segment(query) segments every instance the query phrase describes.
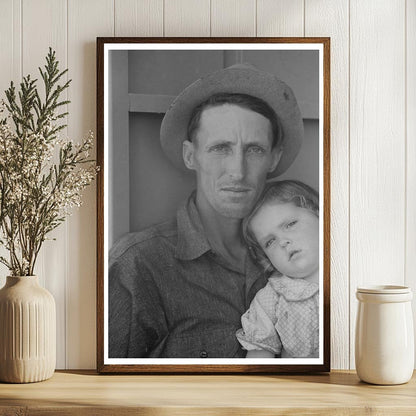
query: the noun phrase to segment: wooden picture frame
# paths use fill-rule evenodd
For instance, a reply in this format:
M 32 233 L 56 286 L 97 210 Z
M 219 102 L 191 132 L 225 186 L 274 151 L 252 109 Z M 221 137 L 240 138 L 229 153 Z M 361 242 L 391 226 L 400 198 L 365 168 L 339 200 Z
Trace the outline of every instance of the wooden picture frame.
M 330 372 L 330 38 L 97 38 L 97 162 L 100 167 L 97 186 L 97 368 L 100 373 L 274 373 Z M 199 78 L 236 63 L 242 63 L 248 61 L 262 71 L 272 72 L 290 86 L 296 96 L 303 120 L 305 139 L 298 157 L 283 178 L 300 180 L 319 189 L 319 307 L 319 355 L 312 358 L 256 358 L 212 357 L 204 350 L 198 356 L 175 357 L 162 355 L 132 357 L 128 351 L 124 356 L 111 356 L 109 344 L 110 330 L 115 314 L 110 320 L 109 296 L 116 297 L 109 287 L 109 251 L 115 241 L 126 233 L 138 232 L 173 215 L 178 202 L 195 183 L 178 174 L 163 156 L 157 138 L 161 121 L 173 99 L 189 84 Z M 120 289 L 129 301 L 124 304 L 130 321 L 128 335 L 138 343 L 142 341 L 131 329 L 138 322 L 132 317 L 141 315 L 132 305 L 136 302 L 135 292 L 122 285 Z M 120 344 L 128 343 L 117 332 Z M 151 326 L 146 328 L 146 334 L 154 330 Z M 119 263 L 128 267 L 124 260 Z M 172 185 L 175 180 L 181 185 Z

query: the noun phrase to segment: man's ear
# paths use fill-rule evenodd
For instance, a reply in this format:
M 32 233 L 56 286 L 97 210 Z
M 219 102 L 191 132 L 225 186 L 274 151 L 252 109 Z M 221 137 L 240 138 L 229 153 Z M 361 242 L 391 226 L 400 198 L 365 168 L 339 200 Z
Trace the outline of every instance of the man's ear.
M 194 144 L 191 142 L 187 140 L 186 139 L 183 143 L 183 158 L 185 166 L 189 169 L 193 170 L 195 169 L 194 162 Z
M 273 172 L 276 168 L 280 160 L 283 153 L 283 149 L 281 148 L 276 147 L 272 149 L 272 161 L 270 166 L 268 172 Z

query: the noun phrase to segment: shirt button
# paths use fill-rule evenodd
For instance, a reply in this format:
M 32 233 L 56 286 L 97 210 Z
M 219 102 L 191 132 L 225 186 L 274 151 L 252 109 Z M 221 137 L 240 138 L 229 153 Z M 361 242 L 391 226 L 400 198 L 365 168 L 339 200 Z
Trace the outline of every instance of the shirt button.
M 203 350 L 201 351 L 200 352 L 200 357 L 203 358 L 207 358 L 208 356 L 208 355 L 207 351 Z

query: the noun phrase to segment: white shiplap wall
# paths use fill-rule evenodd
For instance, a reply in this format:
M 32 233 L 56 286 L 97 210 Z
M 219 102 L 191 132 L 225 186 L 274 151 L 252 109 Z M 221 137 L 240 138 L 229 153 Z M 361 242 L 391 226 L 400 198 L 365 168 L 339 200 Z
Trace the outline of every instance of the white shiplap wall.
M 416 288 L 416 0 L 257 0 L 0 0 L 0 91 L 4 91 L 10 80 L 18 81 L 24 73 L 36 73 L 50 45 L 55 49 L 63 67 L 67 66 L 72 83 L 68 93 L 70 101 L 67 135 L 77 141 L 90 130 L 95 130 L 95 37 L 102 36 L 331 36 L 331 179 L 332 187 L 331 250 L 331 328 L 332 368 L 354 368 L 354 330 L 356 310 L 355 289 L 357 285 L 384 282 L 405 283 Z M 58 241 L 46 243 L 39 260 L 37 272 L 43 283 L 56 297 L 58 318 L 58 368 L 95 368 L 95 232 L 95 183 L 85 194 L 83 206 L 54 235 Z M 0 269 L 0 284 L 8 271 Z

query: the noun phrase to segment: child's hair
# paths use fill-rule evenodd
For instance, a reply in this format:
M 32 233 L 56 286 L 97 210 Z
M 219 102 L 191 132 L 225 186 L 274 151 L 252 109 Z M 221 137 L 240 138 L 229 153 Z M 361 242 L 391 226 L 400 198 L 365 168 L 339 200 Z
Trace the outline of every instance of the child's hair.
M 265 204 L 274 202 L 283 203 L 292 203 L 297 206 L 309 210 L 319 217 L 319 194 L 311 187 L 299 181 L 293 180 L 285 180 L 281 181 L 275 181 L 267 183 L 259 199 L 251 213 L 244 219 L 242 227 L 245 240 L 249 248 L 251 254 L 264 268 L 268 272 L 276 271 L 275 269 L 254 236 L 250 228 L 250 224 L 251 220 L 260 208 Z

